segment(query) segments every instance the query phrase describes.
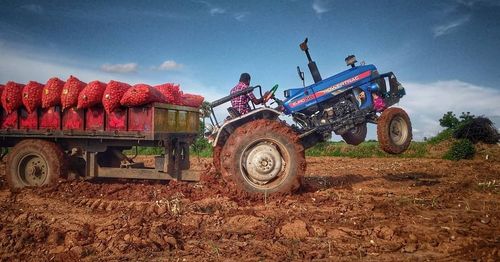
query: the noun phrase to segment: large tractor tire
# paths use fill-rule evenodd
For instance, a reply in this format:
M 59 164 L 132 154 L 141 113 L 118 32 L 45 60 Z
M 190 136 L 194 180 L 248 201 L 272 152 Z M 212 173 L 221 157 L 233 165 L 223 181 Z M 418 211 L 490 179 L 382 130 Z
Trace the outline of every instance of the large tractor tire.
M 37 186 L 48 185 L 56 183 L 59 178 L 65 176 L 66 169 L 64 153 L 58 145 L 52 142 L 36 139 L 27 139 L 16 144 L 8 155 L 7 164 L 7 181 L 12 189 L 16 189 L 29 186 Z
M 342 135 L 342 137 L 347 144 L 354 145 L 358 145 L 365 141 L 365 140 L 367 133 L 367 127 L 366 123 L 363 123 L 349 130 L 349 131 Z
M 262 119 L 247 123 L 236 129 L 234 133 L 230 135 L 223 148 L 221 155 L 222 172 L 224 177 L 230 176 L 236 185 L 238 189 L 243 190 L 249 193 L 264 194 L 287 194 L 297 190 L 300 186 L 300 177 L 305 174 L 306 166 L 304 148 L 300 143 L 298 135 L 289 127 L 277 121 L 273 120 Z
M 377 119 L 377 134 L 379 143 L 381 148 L 386 152 L 392 154 L 399 154 L 404 152 L 409 146 L 411 142 L 412 138 L 412 131 L 411 122 L 408 115 L 403 109 L 399 108 L 388 108 L 382 112 L 381 116 Z

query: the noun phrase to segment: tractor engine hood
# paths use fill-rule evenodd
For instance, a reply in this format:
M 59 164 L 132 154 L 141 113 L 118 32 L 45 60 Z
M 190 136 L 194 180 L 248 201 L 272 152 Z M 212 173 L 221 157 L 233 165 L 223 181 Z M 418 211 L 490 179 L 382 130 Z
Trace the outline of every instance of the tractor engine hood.
M 361 66 L 357 66 L 325 79 L 319 82 L 303 88 L 297 88 L 285 90 L 284 93 L 285 98 L 284 105 L 284 112 L 288 114 L 302 110 L 311 106 L 322 102 L 345 91 L 351 87 L 361 85 L 371 81 L 373 71 L 377 70 L 374 65 L 365 65 Z

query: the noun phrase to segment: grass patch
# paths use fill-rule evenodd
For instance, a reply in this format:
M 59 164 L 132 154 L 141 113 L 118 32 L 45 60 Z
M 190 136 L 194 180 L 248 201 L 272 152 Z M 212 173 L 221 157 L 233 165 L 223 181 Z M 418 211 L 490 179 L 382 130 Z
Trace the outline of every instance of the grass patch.
M 164 149 L 161 147 L 139 147 L 141 146 L 137 147 L 137 150 L 138 155 L 159 155 L 164 154 Z M 122 152 L 126 155 L 135 155 L 136 151 L 136 149 L 134 148 L 133 148 L 129 150 L 125 150 Z
M 380 149 L 378 141 L 370 141 L 364 142 L 357 146 L 349 145 L 342 141 L 338 142 L 323 142 L 307 150 L 306 151 L 306 156 L 320 156 L 343 157 L 361 158 L 380 157 L 392 157 L 415 158 L 425 157 L 427 153 L 427 144 L 424 142 L 412 142 L 406 152 L 402 154 L 396 155 L 389 154 Z
M 391 157 L 414 158 L 421 158 L 426 156 L 428 152 L 427 149 L 427 144 L 424 142 L 412 142 L 405 153 L 397 155 L 388 154 L 381 150 L 377 141 L 366 141 L 357 146 L 349 145 L 342 141 L 338 142 L 324 142 L 306 150 L 306 156 L 319 156 L 342 157 L 360 158 L 381 157 Z M 210 144 L 196 143 L 190 146 L 190 155 L 204 158 L 208 158 L 212 157 L 212 148 Z M 164 153 L 163 148 L 147 147 L 138 147 L 138 155 L 160 155 Z M 128 155 L 135 155 L 135 149 L 130 150 L 125 150 L 124 153 Z

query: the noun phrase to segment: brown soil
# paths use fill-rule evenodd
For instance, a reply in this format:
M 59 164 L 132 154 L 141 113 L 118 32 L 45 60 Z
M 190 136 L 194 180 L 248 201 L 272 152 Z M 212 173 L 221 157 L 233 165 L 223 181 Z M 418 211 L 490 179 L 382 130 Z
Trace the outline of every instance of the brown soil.
M 321 157 L 307 159 L 308 168 L 301 191 L 293 195 L 276 198 L 250 198 L 234 193 L 210 168 L 211 159 L 193 160 L 193 165 L 199 168 L 208 167 L 201 183 L 167 183 L 124 180 L 62 181 L 55 186 L 10 192 L 6 187 L 3 163 L 0 179 L 0 261 L 24 260 L 64 261 L 79 260 L 134 260 L 148 261 L 265 260 L 278 261 L 301 260 L 360 260 L 378 261 L 469 260 L 500 261 L 500 161 L 478 160 L 453 162 L 444 160 L 383 158 L 359 159 Z

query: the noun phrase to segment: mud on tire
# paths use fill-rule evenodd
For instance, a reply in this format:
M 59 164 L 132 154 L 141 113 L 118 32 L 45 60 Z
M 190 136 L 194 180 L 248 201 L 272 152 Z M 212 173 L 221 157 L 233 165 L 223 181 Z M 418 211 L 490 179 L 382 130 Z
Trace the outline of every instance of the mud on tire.
M 273 193 L 286 194 L 290 193 L 298 189 L 300 185 L 300 177 L 305 173 L 306 165 L 303 146 L 300 143 L 298 135 L 289 127 L 277 121 L 273 120 L 262 119 L 247 123 L 237 129 L 228 139 L 222 150 L 221 155 L 222 172 L 225 177 L 231 177 L 239 190 L 243 190 L 250 193 L 273 194 Z
M 377 135 L 380 146 L 385 152 L 392 154 L 399 154 L 404 152 L 409 146 L 411 142 L 412 138 L 412 131 L 411 122 L 408 115 L 403 109 L 399 108 L 392 107 L 383 111 L 381 115 L 377 121 Z
M 6 168 L 7 172 L 6 180 L 11 188 L 14 189 L 30 186 L 38 186 L 54 184 L 61 177 L 65 177 L 66 167 L 64 153 L 58 145 L 52 142 L 38 139 L 27 139 L 16 144 L 8 155 Z
M 213 160 L 212 160 L 216 171 L 219 172 L 221 172 L 221 154 L 223 147 L 224 146 L 218 145 L 213 148 L 213 157 L 212 155 Z

